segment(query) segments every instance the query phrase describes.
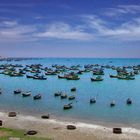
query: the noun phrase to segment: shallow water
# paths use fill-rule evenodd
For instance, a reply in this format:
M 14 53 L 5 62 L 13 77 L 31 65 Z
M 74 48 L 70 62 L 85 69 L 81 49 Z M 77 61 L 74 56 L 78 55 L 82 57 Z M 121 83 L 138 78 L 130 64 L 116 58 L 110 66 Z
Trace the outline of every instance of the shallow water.
M 0 75 L 0 88 L 2 88 L 3 94 L 0 95 L 0 110 L 11 110 L 15 111 L 24 112 L 28 114 L 33 114 L 37 115 L 41 114 L 48 112 L 56 116 L 64 118 L 70 118 L 89 121 L 100 122 L 120 123 L 129 126 L 134 126 L 135 124 L 139 125 L 140 123 L 140 75 L 136 75 L 135 80 L 120 80 L 112 78 L 113 79 L 109 78 L 109 74 L 114 74 L 114 70 L 105 69 L 104 81 L 100 82 L 91 82 L 89 77 L 92 77 L 92 73 L 85 73 L 82 75 L 80 75 L 80 80 L 76 81 L 68 81 L 64 79 L 58 79 L 57 76 L 47 76 L 49 79 L 41 81 L 41 80 L 26 79 L 26 77 L 9 77 L 5 75 Z M 50 66 L 53 64 L 59 64 L 69 66 L 76 64 L 84 65 L 85 64 L 95 64 L 97 63 L 103 65 L 108 65 L 106 64 L 118 66 L 131 65 L 136 65 L 140 64 L 140 59 L 83 59 L 85 58 L 80 59 L 60 58 L 62 59 L 50 58 L 46 58 L 44 59 L 37 59 L 27 60 L 12 62 L 0 62 L 1 63 L 7 63 L 24 64 L 22 65 L 31 64 L 36 64 L 40 63 L 46 66 Z M 54 96 L 54 92 L 62 90 L 69 95 L 76 94 L 76 100 L 72 101 L 74 106 L 73 109 L 65 111 L 63 109 L 63 105 L 69 102 L 67 99 L 62 100 Z M 20 95 L 14 95 L 12 91 L 18 88 L 20 88 L 25 91 L 31 90 L 33 95 L 40 93 L 42 94 L 42 100 L 35 101 L 30 97 L 24 98 Z M 92 96 L 97 98 L 97 103 L 92 105 L 89 104 L 89 100 Z M 134 103 L 130 106 L 126 105 L 126 100 L 129 96 L 132 98 Z M 114 99 L 116 102 L 116 106 L 110 109 L 109 103 Z M 76 93 L 71 93 L 70 90 L 71 87 L 76 87 L 77 89 Z

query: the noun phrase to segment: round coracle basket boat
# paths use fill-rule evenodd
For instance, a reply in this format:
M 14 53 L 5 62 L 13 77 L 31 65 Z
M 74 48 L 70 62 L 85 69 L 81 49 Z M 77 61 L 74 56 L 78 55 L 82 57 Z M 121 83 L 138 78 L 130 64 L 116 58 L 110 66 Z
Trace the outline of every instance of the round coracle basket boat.
M 41 118 L 44 119 L 49 119 L 50 118 L 50 114 L 46 114 L 48 115 L 42 115 Z
M 72 125 L 67 125 L 67 129 L 69 130 L 73 130 L 76 129 L 76 126 Z
M 122 129 L 120 128 L 113 128 L 113 133 L 117 134 L 121 134 L 122 133 Z
M 37 134 L 37 131 L 33 130 L 29 130 L 31 131 L 27 131 L 26 135 L 33 135 Z
M 17 115 L 17 113 L 15 112 L 9 112 L 8 116 L 11 117 L 16 117 Z

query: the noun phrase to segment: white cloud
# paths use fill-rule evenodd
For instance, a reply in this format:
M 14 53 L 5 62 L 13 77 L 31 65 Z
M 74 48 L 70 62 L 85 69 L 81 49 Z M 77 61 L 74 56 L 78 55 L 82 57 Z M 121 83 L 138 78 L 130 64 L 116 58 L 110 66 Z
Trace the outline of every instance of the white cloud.
M 88 40 L 93 39 L 93 35 L 84 31 L 83 30 L 78 27 L 80 26 L 74 27 L 70 26 L 69 24 L 63 23 L 53 23 L 55 24 L 48 25 L 46 31 L 41 33 L 39 33 L 35 35 L 37 37 L 44 38 L 48 39 L 47 38 L 65 39 L 76 40 Z
M 87 16 L 83 16 L 85 19 L 85 21 L 90 28 L 92 28 L 93 32 L 96 31 L 96 37 L 100 38 L 105 37 L 112 39 L 114 38 L 120 40 L 128 40 L 126 41 L 130 40 L 133 41 L 140 40 L 140 18 L 135 18 L 128 22 L 122 23 L 121 23 L 117 26 L 115 26 L 114 28 L 110 26 L 109 27 L 110 23 L 106 21 L 105 21 L 98 17 L 93 15 L 93 16 L 91 15 Z
M 103 33 L 102 34 L 106 36 L 115 37 L 121 40 L 132 40 L 130 41 L 134 40 L 132 41 L 140 40 L 140 22 L 139 22 L 134 19 L 133 21 L 124 23 L 120 26 L 115 28 L 116 29 L 108 29 Z
M 42 40 L 46 40 L 51 38 L 54 39 L 58 39 L 73 40 L 77 40 L 84 41 L 88 40 L 93 39 L 93 35 L 85 31 L 84 32 L 83 26 L 78 25 L 75 27 L 73 27 L 68 24 L 62 22 L 50 24 L 47 25 L 43 23 L 41 27 L 37 25 L 22 25 L 20 24 L 16 21 L 9 21 L 5 20 L 0 23 L 0 41 L 27 41 Z M 46 29 L 43 33 L 43 30 L 41 33 L 40 29 L 40 27 L 42 31 L 42 29 Z
M 85 15 L 81 17 L 85 18 L 84 19 L 84 23 L 85 21 L 89 28 L 95 29 L 93 30 L 100 32 L 101 32 L 107 29 L 105 28 L 107 27 L 105 27 L 107 23 L 105 23 L 107 22 L 101 19 L 95 15 Z
M 51 24 L 45 25 L 47 24 L 42 24 L 42 26 L 41 27 L 37 25 L 24 25 L 20 24 L 16 21 L 8 20 L 3 20 L 5 21 L 1 21 L 0 26 L 0 41 L 23 41 L 36 40 L 43 40 L 41 39 L 45 40 L 49 38 L 59 39 L 76 40 L 88 40 L 93 39 L 93 35 L 92 35 L 88 33 L 83 30 L 82 26 L 77 25 L 76 27 L 73 27 L 68 24 L 62 22 Z M 40 29 L 40 27 L 42 31 L 42 29 L 47 29 L 43 32 L 41 32 Z
M 118 16 L 126 14 L 136 14 L 140 13 L 140 5 L 118 5 L 117 7 L 113 8 L 107 8 L 105 12 L 102 14 L 109 16 Z
M 131 17 L 131 20 L 124 22 L 120 21 L 114 26 L 111 25 L 116 21 L 110 20 L 112 21 L 108 21 L 106 17 L 105 19 L 99 17 L 96 15 L 83 15 L 78 18 L 83 20 L 79 20 L 79 24 L 75 25 L 67 24 L 69 23 L 60 22 L 56 22 L 51 24 L 47 24 L 43 23 L 43 24 L 24 25 L 20 24 L 15 20 L 4 20 L 0 22 L 0 41 L 4 40 L 5 41 L 28 41 L 41 40 L 54 39 L 69 40 L 90 41 L 96 41 L 97 39 L 102 41 L 102 39 L 111 40 L 117 40 L 121 41 L 123 40 L 140 41 L 140 16 L 139 18 L 135 18 Z
M 15 21 L 2 21 L 0 24 L 0 41 L 28 41 L 33 39 L 31 35 L 32 33 L 36 31 L 36 28 L 34 26 L 28 25 L 20 25 Z
M 6 20 L 8 21 L 2 21 L 0 24 L 2 26 L 8 26 L 6 27 L 16 26 L 17 25 L 17 21 L 12 21 L 8 20 L 10 21 Z

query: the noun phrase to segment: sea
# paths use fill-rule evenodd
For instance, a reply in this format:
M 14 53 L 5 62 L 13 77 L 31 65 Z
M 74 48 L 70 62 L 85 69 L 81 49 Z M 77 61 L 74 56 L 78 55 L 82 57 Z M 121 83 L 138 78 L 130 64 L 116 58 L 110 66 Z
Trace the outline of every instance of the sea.
M 2 93 L 0 96 L 0 111 L 16 111 L 25 114 L 36 116 L 40 116 L 48 113 L 52 115 L 53 117 L 62 119 L 63 120 L 75 120 L 85 122 L 107 124 L 115 124 L 116 126 L 119 124 L 123 126 L 140 127 L 140 75 L 136 75 L 134 80 L 121 80 L 114 78 L 109 77 L 110 74 L 116 74 L 116 72 L 111 69 L 104 69 L 105 75 L 103 76 L 104 80 L 101 82 L 91 82 L 90 78 L 93 77 L 93 73 L 89 72 L 79 75 L 81 80 L 74 80 L 58 79 L 57 75 L 51 76 L 47 76 L 47 80 L 41 80 L 27 79 L 26 76 L 22 77 L 8 77 L 10 76 L 0 74 L 0 88 L 2 89 Z M 33 64 L 41 64 L 45 67 L 50 67 L 55 64 L 62 65 L 70 66 L 75 65 L 81 65 L 81 69 L 83 69 L 83 66 L 89 64 L 97 64 L 104 65 L 117 66 L 121 67 L 131 65 L 129 66 L 140 65 L 140 59 L 133 59 L 129 58 L 125 59 L 117 58 L 33 58 L 31 59 L 24 59 L 20 61 L 11 61 L 9 62 L 5 61 L 1 61 L 0 64 L 22 64 L 23 66 Z M 70 96 L 75 94 L 76 99 L 72 101 L 65 99 L 62 100 L 58 97 L 54 97 L 54 93 L 58 91 L 62 91 L 66 93 Z M 16 89 L 21 89 L 24 91 L 32 91 L 32 96 L 30 97 L 23 98 L 22 95 L 16 95 L 12 93 Z M 64 105 L 71 102 L 73 103 L 73 108 L 69 110 L 63 110 Z M 33 96 L 39 93 L 43 96 L 41 100 L 33 100 Z M 96 97 L 96 104 L 90 104 L 89 101 L 91 97 Z M 127 98 L 131 98 L 134 103 L 131 105 L 127 105 L 126 102 Z M 112 100 L 116 100 L 116 106 L 110 108 L 110 103 Z M 76 87 L 77 91 L 72 93 L 70 90 L 72 87 Z

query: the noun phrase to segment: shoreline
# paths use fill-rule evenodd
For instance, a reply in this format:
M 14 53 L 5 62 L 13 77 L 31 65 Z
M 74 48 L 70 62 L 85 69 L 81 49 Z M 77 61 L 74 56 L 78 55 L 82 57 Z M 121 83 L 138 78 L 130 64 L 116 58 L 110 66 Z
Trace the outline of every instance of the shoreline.
M 117 127 L 132 128 L 139 130 L 140 130 L 140 128 L 139 123 L 133 123 L 133 124 L 131 123 L 127 124 L 129 123 L 119 122 L 113 122 L 104 120 L 100 120 L 94 119 L 93 120 L 85 119 L 78 117 L 71 116 L 67 117 L 69 116 L 64 116 L 58 115 L 52 112 L 49 113 L 48 111 L 44 112 L 36 112 L 21 110 L 14 109 L 12 110 L 8 108 L 2 109 L 0 107 L 0 112 L 7 113 L 12 111 L 17 113 L 19 116 L 19 114 L 25 116 L 32 116 L 36 118 L 41 119 L 41 115 L 50 114 L 50 119 L 48 120 L 56 120 L 62 122 L 81 122 L 85 124 L 90 124 L 100 126 L 111 127 L 112 129 L 112 126 Z
M 138 129 L 133 128 L 129 127 L 122 127 L 122 134 L 113 134 L 112 132 L 112 128 L 99 125 L 92 124 L 80 122 L 74 121 L 76 122 L 62 121 L 55 119 L 43 119 L 33 116 L 28 116 L 21 114 L 17 114 L 17 116 L 12 118 L 8 117 L 8 114 L 4 112 L 0 112 L 0 119 L 3 120 L 3 127 L 18 129 L 29 130 L 33 129 L 38 131 L 39 132 L 37 136 L 46 137 L 53 138 L 51 139 L 58 140 L 68 140 L 72 139 L 75 140 L 80 138 L 82 140 L 88 139 L 89 140 L 93 140 L 93 138 L 96 140 L 101 140 L 105 138 L 110 140 L 114 139 L 116 140 L 125 139 L 123 140 L 131 139 L 138 140 L 140 136 L 140 130 Z M 75 130 L 68 130 L 67 131 L 66 126 L 70 124 L 74 125 L 78 128 Z

